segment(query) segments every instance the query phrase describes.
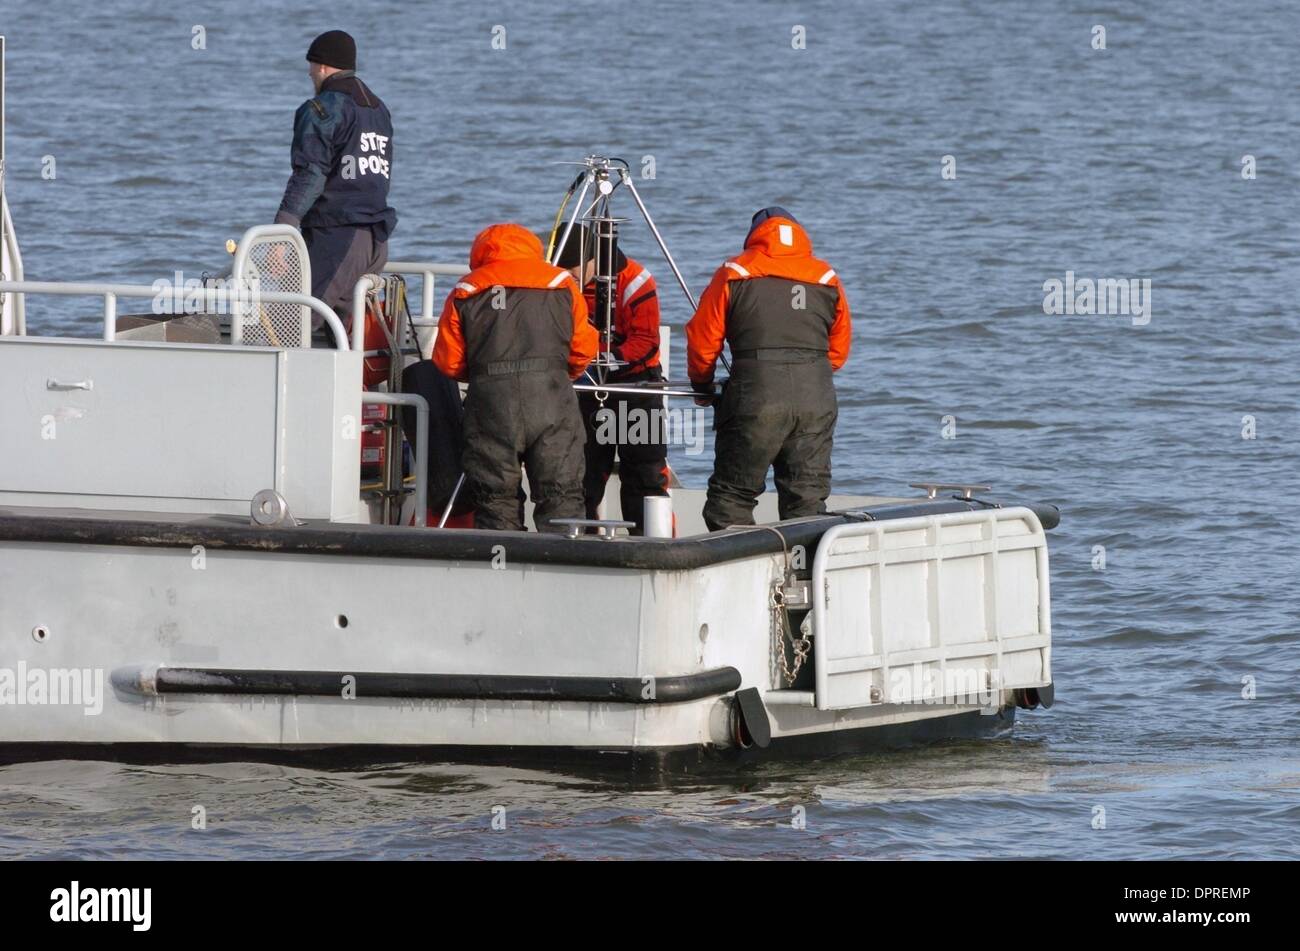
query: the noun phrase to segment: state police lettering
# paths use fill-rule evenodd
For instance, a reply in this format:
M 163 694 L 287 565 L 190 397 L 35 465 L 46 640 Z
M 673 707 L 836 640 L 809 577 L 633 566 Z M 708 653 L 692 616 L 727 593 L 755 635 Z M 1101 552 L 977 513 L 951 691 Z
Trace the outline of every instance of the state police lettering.
M 390 164 L 387 156 L 389 137 L 372 132 L 361 133 L 360 140 L 360 147 L 363 155 L 357 159 L 357 167 L 360 175 L 373 174 L 379 174 L 388 179 Z

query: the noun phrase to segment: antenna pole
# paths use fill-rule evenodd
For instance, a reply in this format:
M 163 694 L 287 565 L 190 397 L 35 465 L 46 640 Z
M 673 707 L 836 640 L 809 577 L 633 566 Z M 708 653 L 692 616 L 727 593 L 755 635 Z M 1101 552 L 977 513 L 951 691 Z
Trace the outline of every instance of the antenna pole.
M 5 154 L 5 115 L 4 111 L 5 103 L 5 37 L 0 34 L 0 194 L 3 194 L 3 177 Z
M 4 204 L 5 186 L 5 37 L 0 34 L 0 206 Z M 0 207 L 0 247 L 5 247 L 5 228 L 3 208 Z
M 5 194 L 5 37 L 0 34 L 0 279 L 9 280 L 9 265 L 7 221 L 7 201 Z M 4 294 L 0 292 L 0 334 L 8 334 L 12 331 L 7 315 L 11 305 Z

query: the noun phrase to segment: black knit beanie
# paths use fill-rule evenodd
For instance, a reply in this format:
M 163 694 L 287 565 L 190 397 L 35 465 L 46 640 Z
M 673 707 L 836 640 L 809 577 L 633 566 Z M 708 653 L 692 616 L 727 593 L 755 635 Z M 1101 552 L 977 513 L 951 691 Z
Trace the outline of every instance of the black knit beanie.
M 306 56 L 307 61 L 346 70 L 356 70 L 356 45 L 352 36 L 342 30 L 333 30 L 321 34 L 312 41 Z

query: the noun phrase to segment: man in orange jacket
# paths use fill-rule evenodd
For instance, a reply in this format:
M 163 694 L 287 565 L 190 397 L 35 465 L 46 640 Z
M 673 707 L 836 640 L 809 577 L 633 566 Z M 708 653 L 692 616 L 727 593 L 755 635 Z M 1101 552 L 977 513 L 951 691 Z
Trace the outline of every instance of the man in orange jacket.
M 572 384 L 597 353 L 597 333 L 588 321 L 586 303 L 569 273 L 544 261 L 542 245 L 534 234 L 517 224 L 496 224 L 482 231 L 471 246 L 470 273 L 459 280 L 445 301 L 432 360 L 447 376 L 471 384 L 465 405 L 463 467 L 476 511 L 476 528 L 524 530 L 519 497 L 521 460 L 527 469 L 538 531 L 561 531 L 550 519 L 582 517 L 585 432 Z
M 632 534 L 642 534 L 644 497 L 668 495 L 667 441 L 663 413 L 663 397 L 611 393 L 602 405 L 590 391 L 579 394 L 579 404 L 587 430 L 585 492 L 586 517 L 596 519 L 617 454 L 619 466 L 621 518 L 635 522 Z M 608 377 L 610 383 L 621 384 L 661 382 L 659 305 L 654 277 L 640 263 L 624 255 L 615 242 L 613 249 L 614 288 L 612 340 L 601 342 L 601 350 L 609 352 L 620 365 Z M 576 224 L 557 256 L 557 264 L 582 280 L 585 300 L 598 334 L 603 333 L 604 310 L 597 298 L 599 287 L 594 271 L 595 236 L 585 225 Z M 578 266 L 584 266 L 584 274 L 578 275 Z
M 703 515 L 710 530 L 754 523 L 753 510 L 764 487 L 769 466 L 774 469 L 780 519 L 822 514 L 830 488 L 833 433 L 838 413 L 832 376 L 847 360 L 851 335 L 850 311 L 838 277 L 828 264 L 814 257 L 808 235 L 790 213 L 775 205 L 754 214 L 743 254 L 725 262 L 716 272 L 686 328 L 688 374 L 697 391 L 709 392 L 724 341 L 730 345 L 733 361 L 731 376 L 715 409 L 715 463 Z

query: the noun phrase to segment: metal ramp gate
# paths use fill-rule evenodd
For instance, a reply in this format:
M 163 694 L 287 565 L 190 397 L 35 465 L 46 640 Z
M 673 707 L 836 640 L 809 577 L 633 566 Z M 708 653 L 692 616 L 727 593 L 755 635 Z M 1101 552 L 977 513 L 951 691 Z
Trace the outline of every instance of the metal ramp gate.
M 836 526 L 823 536 L 813 561 L 812 585 L 816 708 L 837 710 L 889 703 L 996 703 L 1002 690 L 1050 684 L 1050 601 L 1047 551 L 1043 528 L 1032 510 L 1016 507 Z

